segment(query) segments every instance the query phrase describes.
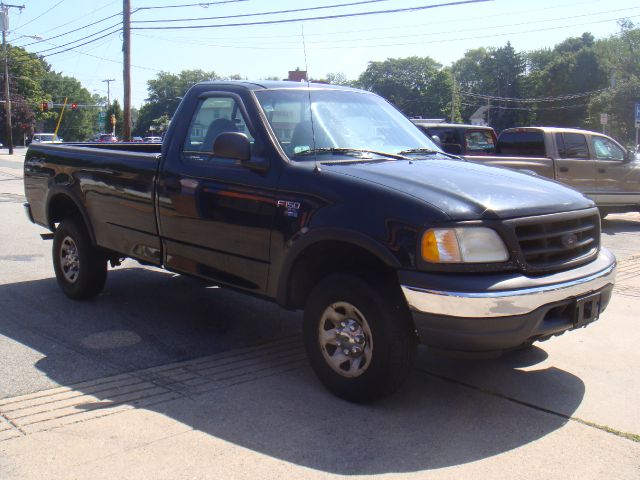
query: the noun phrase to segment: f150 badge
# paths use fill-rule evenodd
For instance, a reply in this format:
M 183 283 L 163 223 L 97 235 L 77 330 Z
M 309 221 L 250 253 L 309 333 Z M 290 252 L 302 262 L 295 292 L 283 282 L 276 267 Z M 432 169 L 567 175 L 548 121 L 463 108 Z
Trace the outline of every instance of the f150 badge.
M 284 207 L 285 211 L 285 216 L 296 218 L 298 217 L 299 210 L 301 205 L 300 202 L 289 201 L 283 200 L 277 200 L 277 207 Z

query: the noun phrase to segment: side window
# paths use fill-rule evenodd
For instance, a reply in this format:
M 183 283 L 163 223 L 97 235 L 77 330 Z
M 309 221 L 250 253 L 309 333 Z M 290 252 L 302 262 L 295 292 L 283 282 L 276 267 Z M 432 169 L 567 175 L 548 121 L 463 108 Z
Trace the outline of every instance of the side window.
M 202 99 L 193 117 L 183 145 L 183 161 L 198 163 L 206 162 L 227 163 L 234 163 L 236 161 L 214 157 L 213 144 L 218 135 L 227 132 L 240 132 L 246 134 L 252 144 L 254 140 L 248 128 L 241 110 L 235 98 L 219 96 Z
M 563 144 L 563 148 L 559 150 L 561 158 L 588 159 L 589 157 L 589 152 L 585 136 L 583 134 L 573 133 L 562 133 Z
M 621 161 L 624 160 L 624 151 L 620 147 L 610 140 L 603 137 L 591 136 L 592 143 L 595 153 L 597 159 L 613 160 L 617 160 Z
M 490 131 L 485 131 L 480 130 L 476 131 L 465 131 L 465 140 L 467 147 L 467 151 L 471 152 L 494 153 L 495 151 L 495 145 L 493 136 Z
M 496 148 L 496 152 L 503 155 L 512 156 L 529 156 L 544 157 L 546 152 L 543 133 L 538 131 L 511 131 L 502 133 L 499 138 Z

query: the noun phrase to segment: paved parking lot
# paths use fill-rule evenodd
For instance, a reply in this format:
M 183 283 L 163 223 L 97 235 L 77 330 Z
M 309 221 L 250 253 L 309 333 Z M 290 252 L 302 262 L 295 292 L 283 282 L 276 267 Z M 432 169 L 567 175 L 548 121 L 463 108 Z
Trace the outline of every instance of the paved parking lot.
M 347 475 L 419 478 L 599 478 L 636 479 L 640 477 L 640 368 L 638 313 L 640 302 L 640 214 L 609 215 L 603 223 L 603 242 L 615 252 L 620 262 L 618 281 L 610 307 L 595 325 L 542 343 L 531 349 L 486 362 L 440 358 L 421 347 L 413 374 L 399 394 L 371 406 L 356 406 L 334 398 L 319 385 L 306 362 L 300 339 L 300 313 L 285 312 L 271 304 L 128 261 L 110 273 L 105 293 L 91 302 L 72 302 L 59 293 L 50 264 L 50 243 L 39 240 L 41 230 L 24 219 L 20 157 L 0 155 L 0 344 L 0 479 L 51 478 L 327 478 Z

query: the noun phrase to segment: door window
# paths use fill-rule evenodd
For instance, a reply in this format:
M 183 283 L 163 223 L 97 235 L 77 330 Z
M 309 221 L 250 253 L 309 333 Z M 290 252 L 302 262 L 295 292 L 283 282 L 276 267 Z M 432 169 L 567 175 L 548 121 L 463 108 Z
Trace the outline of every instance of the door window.
M 602 137 L 592 136 L 592 143 L 595 153 L 597 159 L 612 160 L 624 160 L 624 151 L 620 147 L 610 140 L 606 138 Z
M 210 97 L 202 100 L 195 113 L 188 130 L 183 148 L 183 161 L 189 163 L 193 162 L 197 163 L 208 162 L 236 163 L 235 160 L 216 158 L 213 151 L 213 144 L 218 135 L 227 132 L 240 132 L 246 134 L 252 144 L 254 140 L 248 128 L 240 107 L 235 98 L 221 96 L 219 97 Z
M 504 155 L 519 156 L 528 156 L 543 157 L 546 155 L 543 132 L 539 131 L 508 131 L 500 135 L 496 149 L 497 153 Z
M 475 131 L 469 131 L 465 132 L 465 139 L 467 147 L 467 151 L 470 153 L 495 153 L 495 148 L 494 137 L 490 131 L 480 130 Z
M 560 158 L 587 159 L 589 158 L 589 152 L 585 136 L 583 134 L 573 133 L 557 133 L 556 138 L 558 147 L 558 151 Z

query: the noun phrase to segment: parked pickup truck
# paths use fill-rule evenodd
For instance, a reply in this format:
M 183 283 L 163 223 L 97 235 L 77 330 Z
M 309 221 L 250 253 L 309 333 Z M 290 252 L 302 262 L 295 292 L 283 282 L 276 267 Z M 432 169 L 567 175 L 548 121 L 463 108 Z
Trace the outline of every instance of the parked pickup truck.
M 541 127 L 508 128 L 500 133 L 496 147 L 496 156 L 476 156 L 472 154 L 466 159 L 491 165 L 497 165 L 524 170 L 564 183 L 578 190 L 595 201 L 602 215 L 613 212 L 640 211 L 640 165 L 634 153 L 627 150 L 610 137 L 591 131 L 563 128 Z
M 71 299 L 94 297 L 104 288 L 108 263 L 115 265 L 125 257 L 271 299 L 286 309 L 304 309 L 303 340 L 311 366 L 325 386 L 340 397 L 359 402 L 370 401 L 395 391 L 410 370 L 418 340 L 437 351 L 494 354 L 518 348 L 594 321 L 609 303 L 615 276 L 615 258 L 600 244 L 600 218 L 593 202 L 574 190 L 536 176 L 467 162 L 442 152 L 391 104 L 371 93 L 342 87 L 284 82 L 211 82 L 194 85 L 183 99 L 161 144 L 32 145 L 24 161 L 28 218 L 53 232 L 53 266 L 60 288 Z

